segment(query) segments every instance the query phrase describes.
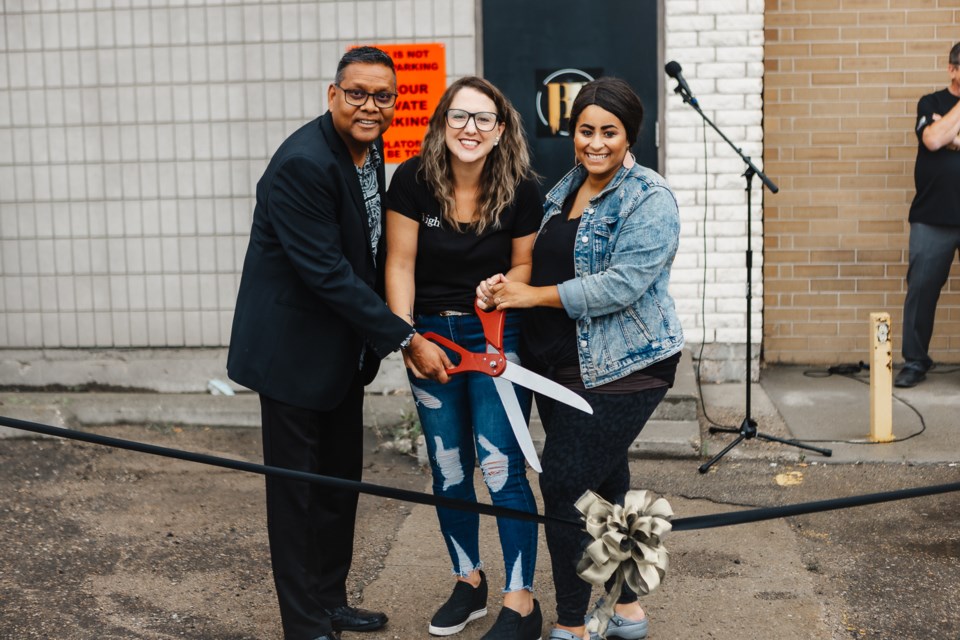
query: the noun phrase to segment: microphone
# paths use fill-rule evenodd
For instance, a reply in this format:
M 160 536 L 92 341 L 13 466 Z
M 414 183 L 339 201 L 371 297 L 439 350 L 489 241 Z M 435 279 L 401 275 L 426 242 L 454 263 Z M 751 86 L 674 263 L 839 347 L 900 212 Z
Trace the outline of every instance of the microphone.
M 683 76 L 681 65 L 675 61 L 670 61 L 665 66 L 665 71 L 668 76 L 676 80 L 679 83 L 675 90 L 682 97 L 692 105 L 697 105 L 697 100 L 693 96 L 689 86 Z

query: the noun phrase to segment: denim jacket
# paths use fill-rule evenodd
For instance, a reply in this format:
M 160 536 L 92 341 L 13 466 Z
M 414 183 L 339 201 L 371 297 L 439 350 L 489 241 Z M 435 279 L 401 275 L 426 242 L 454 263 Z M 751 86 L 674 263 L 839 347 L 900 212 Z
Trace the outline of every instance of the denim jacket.
M 574 254 L 576 277 L 558 285 L 561 301 L 567 314 L 576 321 L 581 376 L 586 387 L 592 388 L 623 377 L 677 353 L 684 345 L 683 334 L 668 287 L 671 267 L 679 244 L 679 213 L 675 197 L 659 174 L 638 164 L 629 168 L 621 167 L 607 186 L 589 202 L 579 224 Z M 541 231 L 548 218 L 560 214 L 564 200 L 584 182 L 587 172 L 579 165 L 572 170 L 547 194 Z

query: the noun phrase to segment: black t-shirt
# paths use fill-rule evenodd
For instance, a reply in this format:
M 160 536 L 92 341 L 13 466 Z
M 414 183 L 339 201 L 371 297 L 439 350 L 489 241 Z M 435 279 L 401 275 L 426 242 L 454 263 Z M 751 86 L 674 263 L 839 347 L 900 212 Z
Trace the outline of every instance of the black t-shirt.
M 481 280 L 494 274 L 508 272 L 511 266 L 512 240 L 537 232 L 543 213 L 542 201 L 538 185 L 533 179 L 523 179 L 517 187 L 513 203 L 501 213 L 499 227 L 488 226 L 479 236 L 465 224 L 460 231 L 454 229 L 443 219 L 441 206 L 419 174 L 420 158 L 415 156 L 400 165 L 393 176 L 387 195 L 387 207 L 420 223 L 415 270 L 415 292 L 414 313 L 419 314 L 433 314 L 447 310 L 470 312 L 474 310 L 475 290 Z
M 918 103 L 915 131 L 918 137 L 919 145 L 914 174 L 916 191 L 910 210 L 909 221 L 935 225 L 960 226 L 960 152 L 944 148 L 932 153 L 922 142 L 923 130 L 932 123 L 933 114 L 945 115 L 960 99 L 950 93 L 946 88 L 942 90 L 923 96 Z
M 535 307 L 526 311 L 523 320 L 524 349 L 543 367 L 553 368 L 565 366 L 580 366 L 576 339 L 576 324 L 563 308 Z M 534 247 L 534 256 L 530 282 L 531 286 L 549 286 L 558 284 L 575 278 L 574 247 L 581 218 L 567 219 L 575 193 L 564 202 L 561 213 L 550 218 L 541 230 Z

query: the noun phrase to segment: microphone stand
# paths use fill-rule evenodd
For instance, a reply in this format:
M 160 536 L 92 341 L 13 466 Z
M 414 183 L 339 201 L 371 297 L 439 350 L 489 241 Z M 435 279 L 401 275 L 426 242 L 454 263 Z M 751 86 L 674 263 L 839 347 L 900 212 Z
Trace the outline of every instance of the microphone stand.
M 774 194 L 780 189 L 761 171 L 754 164 L 703 112 L 695 98 L 679 85 L 674 91 L 703 118 L 740 157 L 748 167 L 742 175 L 746 178 L 747 209 L 746 290 L 746 363 L 745 386 L 745 416 L 739 428 L 710 427 L 708 432 L 712 434 L 720 432 L 737 434 L 736 438 L 719 453 L 697 469 L 701 474 L 706 473 L 710 467 L 742 441 L 757 438 L 789 445 L 816 452 L 827 457 L 832 455 L 832 450 L 812 446 L 793 440 L 789 440 L 762 433 L 757 428 L 757 422 L 751 416 L 751 402 L 752 344 L 751 340 L 752 280 L 752 270 L 753 256 L 752 251 L 751 212 L 752 180 L 754 176 L 759 176 L 764 185 Z

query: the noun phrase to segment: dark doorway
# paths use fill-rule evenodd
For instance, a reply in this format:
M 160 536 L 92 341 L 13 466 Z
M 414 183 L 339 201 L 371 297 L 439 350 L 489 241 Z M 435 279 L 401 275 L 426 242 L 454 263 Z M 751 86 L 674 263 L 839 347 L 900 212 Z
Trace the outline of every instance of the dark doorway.
M 482 0 L 483 75 L 504 91 L 522 115 L 533 152 L 535 169 L 544 177 L 544 188 L 548 189 L 573 166 L 574 150 L 566 130 L 568 110 L 581 84 L 599 75 L 617 76 L 629 82 L 644 103 L 644 122 L 634 153 L 641 164 L 659 171 L 656 133 L 662 69 L 658 55 L 658 0 Z

